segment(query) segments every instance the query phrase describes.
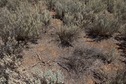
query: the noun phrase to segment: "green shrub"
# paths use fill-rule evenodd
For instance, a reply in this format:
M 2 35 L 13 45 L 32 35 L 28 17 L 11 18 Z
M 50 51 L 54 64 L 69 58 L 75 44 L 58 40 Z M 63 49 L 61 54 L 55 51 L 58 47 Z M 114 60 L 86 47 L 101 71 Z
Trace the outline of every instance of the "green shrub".
M 62 73 L 60 72 L 62 71 L 58 71 L 54 73 L 55 72 L 51 72 L 53 71 L 51 70 L 48 71 L 44 73 L 44 78 L 46 79 L 47 83 L 48 84 L 64 84 L 64 77 Z
M 91 8 L 89 9 L 91 10 L 95 13 L 101 12 L 101 11 L 105 10 L 107 6 L 106 5 L 104 1 L 102 0 L 89 0 L 88 5 L 87 3 L 87 7 Z
M 81 27 L 87 24 L 88 24 L 91 19 L 88 18 L 91 18 L 91 12 L 97 11 L 98 8 L 95 10 L 96 9 L 93 9 L 95 4 L 97 5 L 96 7 L 100 7 L 99 6 L 99 5 L 100 4 L 101 4 L 102 1 L 100 0 L 99 1 L 99 4 L 96 4 L 98 2 L 94 3 L 93 1 L 82 1 L 72 0 L 74 1 L 68 0 L 59 0 L 52 2 L 52 0 L 50 0 L 46 2 L 49 3 L 47 4 L 51 3 L 51 5 L 56 13 L 56 16 L 55 17 L 61 20 L 62 20 L 65 25 L 69 25 L 68 26 L 73 24 L 78 26 Z M 100 6 L 105 6 L 104 4 L 102 5 L 100 5 Z M 102 11 L 102 7 L 101 7 L 100 11 L 101 9 Z
M 81 27 L 87 24 L 88 24 L 89 21 L 91 17 L 91 10 L 87 9 L 90 8 L 86 6 L 84 1 L 80 1 L 74 0 L 73 1 L 69 0 L 67 1 L 59 0 L 54 4 L 54 8 L 56 12 L 57 13 L 56 18 L 58 18 L 62 20 L 64 25 L 68 25 L 69 26 L 73 24 L 77 26 Z
M 91 21 L 94 15 L 90 12 L 88 12 L 85 10 L 82 11 L 84 12 L 72 13 L 68 13 L 64 15 L 63 21 L 64 25 L 68 25 L 68 26 L 73 24 L 81 28 L 83 28 L 87 26 Z
M 43 73 L 44 72 L 40 73 L 37 73 L 40 75 L 34 74 L 31 76 L 30 77 L 26 75 L 22 77 L 26 77 L 22 79 L 24 80 L 20 79 L 22 82 L 20 83 L 22 83 L 26 84 L 24 83 L 29 84 L 64 84 L 64 76 L 60 70 L 55 71 L 49 70 L 45 72 Z
M 47 10 L 43 10 L 41 14 L 41 19 L 44 25 L 44 26 L 48 26 L 51 22 L 52 17 L 51 16 L 49 11 Z
M 100 36 L 101 37 L 110 37 L 111 36 L 118 31 L 119 27 L 119 25 L 118 20 L 108 17 L 107 15 L 101 14 L 99 16 L 99 14 L 95 16 L 93 22 L 90 24 L 89 25 L 86 29 L 86 32 L 90 35 L 94 37 Z
M 55 6 L 55 11 L 57 12 L 57 16 L 61 19 L 63 19 L 65 14 L 69 14 L 67 13 L 74 14 L 80 12 L 81 12 L 83 4 L 75 0 L 73 1 L 70 0 L 66 1 L 64 1 L 60 0 L 56 2 L 54 8 Z
M 38 38 L 39 38 L 40 33 L 42 30 L 43 25 L 48 25 L 48 24 L 50 21 L 49 12 L 47 11 L 42 12 L 44 13 L 40 13 L 39 9 L 37 7 L 33 7 L 32 5 L 27 2 L 19 2 L 19 3 L 18 7 L 14 7 L 17 9 L 12 10 L 8 10 L 8 8 L 6 7 L 1 10 L 0 17 L 0 35 L 2 39 L 4 42 L 5 44 L 8 40 L 8 38 L 14 38 L 18 41 L 23 41 L 27 42 L 28 41 L 32 41 Z

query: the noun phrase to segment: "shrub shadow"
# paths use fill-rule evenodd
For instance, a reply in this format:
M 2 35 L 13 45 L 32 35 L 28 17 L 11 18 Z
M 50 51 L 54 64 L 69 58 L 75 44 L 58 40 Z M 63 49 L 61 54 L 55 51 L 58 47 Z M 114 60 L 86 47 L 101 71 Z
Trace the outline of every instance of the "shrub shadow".
M 94 35 L 90 33 L 85 34 L 88 35 L 85 37 L 93 39 L 93 41 L 97 42 L 101 42 L 100 41 L 109 39 L 111 36 L 106 36 Z
M 126 58 L 126 38 L 122 37 L 124 36 L 119 35 L 114 38 L 118 41 L 120 42 L 116 43 L 118 46 L 119 51 L 120 49 L 121 55 L 122 57 Z M 124 62 L 126 65 L 126 60 L 121 61 Z

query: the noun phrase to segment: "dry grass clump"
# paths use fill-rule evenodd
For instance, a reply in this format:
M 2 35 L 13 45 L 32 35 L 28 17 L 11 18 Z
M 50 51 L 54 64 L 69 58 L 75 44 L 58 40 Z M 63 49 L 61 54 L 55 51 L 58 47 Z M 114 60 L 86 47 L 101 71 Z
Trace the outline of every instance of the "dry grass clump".
M 59 29 L 57 33 L 56 33 L 58 37 L 58 41 L 59 40 L 61 45 L 64 46 L 72 46 L 72 42 L 76 39 L 79 32 L 78 31 L 78 27 L 73 25 L 69 26 L 65 26 L 67 25 L 63 26 L 60 28 Z
M 65 69 L 70 73 L 71 73 L 73 77 L 73 75 L 81 77 L 79 76 L 83 76 L 83 74 L 85 74 L 89 72 L 92 73 L 92 72 L 94 73 L 95 68 L 97 68 L 105 64 L 108 64 L 112 62 L 113 60 L 117 58 L 112 59 L 114 58 L 113 57 L 112 54 L 106 53 L 103 52 L 103 51 L 96 48 L 87 47 L 83 45 L 80 47 L 75 47 L 74 51 L 70 54 L 70 57 L 67 53 L 67 56 L 59 59 L 61 60 L 57 63 L 61 66 L 61 67 Z M 95 67 L 93 69 L 93 66 L 97 66 Z M 96 64 L 98 65 L 93 65 Z
M 9 4 L 7 4 L 7 6 L 1 9 L 0 16 L 0 35 L 4 43 L 6 44 L 6 43 L 10 37 L 12 39 L 13 38 L 17 40 L 18 41 L 24 41 L 24 42 L 36 40 L 36 39 L 40 37 L 39 36 L 42 30 L 43 25 L 48 25 L 50 21 L 51 17 L 52 16 L 50 16 L 48 11 L 44 11 L 41 13 L 39 9 L 36 7 L 38 6 L 34 7 L 32 5 L 27 2 L 19 1 L 15 0 L 14 2 L 14 0 Z
M 113 80 L 108 83 L 111 84 L 126 84 L 126 71 L 122 70 L 120 72 L 119 70 L 116 76 Z

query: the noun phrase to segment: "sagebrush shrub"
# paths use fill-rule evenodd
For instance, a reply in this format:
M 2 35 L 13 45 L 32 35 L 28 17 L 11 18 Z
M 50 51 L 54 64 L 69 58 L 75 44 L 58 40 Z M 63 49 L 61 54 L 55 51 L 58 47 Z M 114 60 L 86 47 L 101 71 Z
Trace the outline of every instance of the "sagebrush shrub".
M 87 3 L 87 7 L 89 7 L 89 9 L 93 11 L 95 13 L 101 12 L 101 11 L 105 10 L 107 6 L 106 5 L 104 1 L 102 0 L 89 0 L 88 5 Z
M 125 0 L 118 1 L 118 0 L 117 1 L 119 2 L 116 2 L 116 12 L 115 10 L 116 14 L 117 18 L 118 16 L 119 21 L 121 24 L 125 24 L 126 20 L 126 4 Z
M 50 71 L 46 71 L 43 76 L 45 76 L 42 78 L 45 78 L 47 82 L 47 84 L 64 84 L 64 76 L 62 72 L 60 71 L 59 70 L 54 73 L 54 72 L 51 71 L 53 70 L 48 70 Z
M 107 8 L 108 12 L 113 13 L 115 12 L 115 0 L 107 0 Z
M 84 25 L 88 24 L 91 19 L 85 19 L 87 18 L 91 18 L 91 11 L 92 13 L 95 12 L 99 12 L 106 8 L 106 6 L 102 0 L 95 1 L 93 0 L 94 1 L 90 0 L 92 1 L 88 0 L 90 1 L 84 0 L 86 1 L 82 1 L 72 0 L 74 1 L 68 0 L 59 0 L 55 1 L 51 0 L 48 0 L 47 3 L 52 5 L 50 6 L 49 4 L 49 8 L 52 7 L 56 13 L 55 19 L 56 18 L 61 19 L 65 25 L 70 25 L 74 24 L 80 27 L 84 26 Z
M 43 10 L 41 14 L 42 14 L 41 17 L 41 19 L 44 25 L 47 26 L 51 23 L 52 22 L 50 22 L 52 18 L 49 11 L 47 10 Z
M 100 14 L 99 16 L 99 14 L 95 16 L 91 24 L 89 24 L 89 25 L 86 29 L 87 33 L 92 36 L 95 37 L 99 36 L 102 37 L 107 37 L 111 36 L 118 31 L 119 27 L 119 24 L 117 19 L 113 19 L 107 16 L 108 15 Z
M 43 25 L 48 25 L 50 18 L 48 13 L 50 12 L 46 11 L 42 13 L 40 13 L 40 11 L 37 7 L 33 7 L 32 5 L 27 2 L 24 2 L 20 1 L 18 6 L 14 8 L 17 8 L 12 10 L 8 9 L 8 7 L 3 7 L 5 8 L 1 9 L 0 18 L 0 35 L 4 42 L 5 44 L 8 40 L 8 38 L 14 38 L 18 41 L 25 41 L 25 42 L 37 39 L 39 37 L 40 33 L 42 30 Z M 11 8 L 13 8 L 12 6 Z
M 7 0 L 0 0 L 0 7 L 2 7 L 6 6 L 7 2 Z
M 57 0 L 46 0 L 46 5 L 47 5 L 49 10 L 54 10 L 54 6 Z
M 16 9 L 20 6 L 18 5 L 23 1 L 19 0 L 10 0 L 12 1 L 8 0 L 6 6 L 8 10 L 13 11 L 18 10 Z

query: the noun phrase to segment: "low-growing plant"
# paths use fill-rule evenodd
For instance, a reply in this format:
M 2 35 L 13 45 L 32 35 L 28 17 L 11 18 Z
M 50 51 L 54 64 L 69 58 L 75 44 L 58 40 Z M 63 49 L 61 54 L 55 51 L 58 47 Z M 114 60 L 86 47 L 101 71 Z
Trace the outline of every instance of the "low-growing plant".
M 121 36 L 124 38 L 126 38 L 126 23 L 125 25 L 122 25 L 121 29 L 120 27 Z
M 116 5 L 116 16 L 118 17 L 119 21 L 121 24 L 125 24 L 126 20 L 126 4 L 125 0 L 120 0 L 122 1 L 117 0 Z
M 60 72 L 62 71 L 59 71 L 55 72 L 55 73 L 50 70 L 44 73 L 44 77 L 47 81 L 48 83 L 46 84 L 64 84 L 64 77 L 62 73 Z
M 35 74 L 32 75 L 34 76 L 28 77 L 25 76 L 25 80 L 24 78 L 25 81 L 21 81 L 23 82 L 33 84 L 64 84 L 64 76 L 61 71 L 57 70 L 59 71 L 54 71 L 51 70 L 47 71 L 41 74 L 40 73 L 38 74 L 42 76 L 39 76 Z
M 51 20 L 52 18 L 49 11 L 47 10 L 43 10 L 41 14 L 42 14 L 42 15 L 41 19 L 44 25 L 47 26 L 51 23 Z
M 69 26 L 62 26 L 62 27 L 58 29 L 60 30 L 56 33 L 60 42 L 61 45 L 64 46 L 72 46 L 71 42 L 72 43 L 77 37 L 78 33 L 78 27 L 73 25 Z
M 68 25 L 69 26 L 74 24 L 75 25 L 81 28 L 82 28 L 86 27 L 90 22 L 91 24 L 91 21 L 94 15 L 90 12 L 86 12 L 88 11 L 85 9 L 81 12 L 75 13 L 68 13 L 64 15 L 63 21 L 64 25 Z
M 13 11 L 17 10 L 17 9 L 19 6 L 21 2 L 24 2 L 21 0 L 10 0 L 12 1 L 8 0 L 7 1 L 7 2 L 6 6 L 8 10 Z
M 17 6 L 16 9 L 15 8 L 12 13 L 12 10 L 8 10 L 8 8 L 6 7 L 1 10 L 0 17 L 0 35 L 5 44 L 8 40 L 8 38 L 14 38 L 18 41 L 22 41 L 26 42 L 31 41 L 35 41 L 38 37 L 39 39 L 40 32 L 42 31 L 42 27 L 49 24 L 51 16 L 50 18 L 49 13 L 48 11 L 45 11 L 41 14 L 38 8 L 37 7 L 33 7 L 32 5 L 27 2 L 19 2 L 18 8 Z
M 82 1 L 72 0 L 74 1 L 68 0 L 65 1 L 61 0 L 57 0 L 55 3 L 50 3 L 53 4 L 53 8 L 56 13 L 55 19 L 56 18 L 57 18 L 61 20 L 62 20 L 65 25 L 69 25 L 68 26 L 73 24 L 78 26 L 81 27 L 87 24 L 88 24 L 90 19 L 87 20 L 86 18 L 91 18 L 90 15 L 91 15 L 91 11 L 94 12 L 94 11 L 93 7 L 94 9 L 94 5 L 97 5 L 96 7 L 100 7 L 99 6 L 99 4 L 101 4 L 101 2 L 103 1 L 99 0 L 99 3 L 98 5 L 96 3 L 98 2 L 94 3 L 93 1 Z M 95 11 L 99 11 L 99 9 L 96 9 Z M 51 0 L 49 0 L 51 2 L 53 1 Z M 48 4 L 49 2 L 47 0 L 47 2 Z M 104 5 L 100 5 L 101 6 L 102 6 Z
M 94 0 L 89 0 L 88 5 L 87 3 L 87 7 L 89 7 L 89 9 L 93 11 L 95 13 L 101 12 L 101 11 L 105 10 L 107 6 L 106 5 L 104 1 L 102 0 L 96 0 L 98 1 Z
M 27 1 L 33 4 L 37 4 L 40 0 L 29 0 Z
M 46 5 L 47 5 L 49 10 L 54 10 L 54 6 L 57 0 L 46 0 Z
M 111 84 L 126 84 L 126 71 L 122 70 L 120 72 L 119 70 L 115 78 L 116 79 L 114 79 L 108 83 Z
M 2 7 L 6 6 L 7 2 L 7 0 L 0 0 L 0 7 Z
M 115 12 L 115 0 L 107 0 L 107 8 L 108 12 L 113 13 Z
M 108 64 L 112 62 L 113 60 L 113 59 L 110 54 L 106 53 L 103 51 L 97 48 L 93 48 L 85 45 L 80 46 L 82 47 L 75 47 L 74 51 L 70 54 L 67 54 L 67 56 L 59 59 L 61 60 L 58 62 L 59 65 L 68 71 L 68 72 L 80 77 L 81 76 L 85 73 L 86 73 L 88 69 L 89 72 L 91 68 L 92 71 L 91 67 L 95 65 L 92 65 L 96 62 L 99 62 L 96 64 L 100 67 L 99 65 L 101 64 L 105 65 L 103 64 Z M 115 57 L 114 59 L 116 59 Z
M 117 19 L 111 18 L 106 15 L 102 14 L 99 15 L 99 14 L 95 16 L 94 19 L 91 24 L 88 24 L 90 25 L 86 28 L 86 32 L 89 34 L 87 35 L 91 35 L 93 37 L 102 37 L 103 38 L 112 36 L 113 34 L 117 32 L 119 28 L 119 24 Z

